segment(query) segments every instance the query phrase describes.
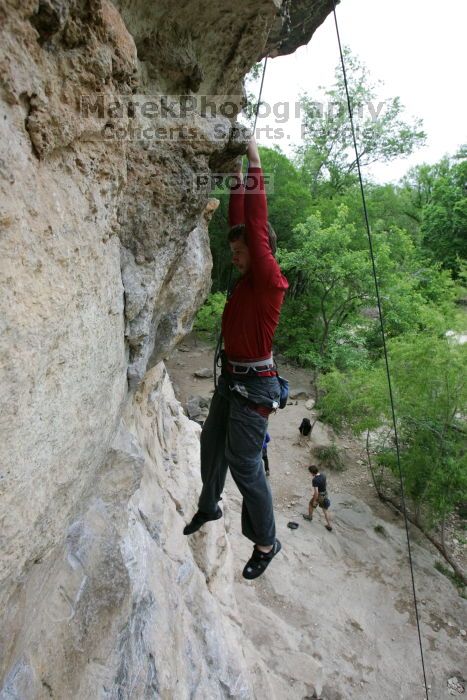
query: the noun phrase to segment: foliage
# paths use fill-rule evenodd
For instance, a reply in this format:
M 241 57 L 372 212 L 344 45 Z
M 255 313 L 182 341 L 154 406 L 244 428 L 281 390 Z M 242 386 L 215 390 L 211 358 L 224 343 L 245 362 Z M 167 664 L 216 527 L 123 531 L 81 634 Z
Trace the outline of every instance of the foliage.
M 366 323 L 353 324 L 349 323 L 340 328 L 332 335 L 329 350 L 329 361 L 330 365 L 342 371 L 368 367 L 371 361 L 371 357 L 367 345 L 368 327 Z
M 347 111 L 345 85 L 340 64 L 335 69 L 335 83 L 324 91 L 324 104 L 313 97 L 305 94 L 301 99 L 304 116 L 304 144 L 297 152 L 300 163 L 308 177 L 314 192 L 320 181 L 329 181 L 334 191 L 340 191 L 352 181 L 357 165 Z M 344 58 L 347 69 L 347 81 L 354 120 L 357 149 L 361 166 L 366 166 L 377 161 L 388 162 L 395 158 L 412 153 L 415 148 L 423 144 L 426 138 L 420 119 L 410 123 L 403 119 L 403 107 L 398 97 L 389 98 L 382 102 L 377 103 L 377 84 L 373 83 L 365 66 L 345 47 Z
M 434 258 L 458 275 L 460 268 L 460 261 L 467 258 L 467 194 L 466 190 L 467 174 L 467 159 L 463 158 L 460 162 L 454 163 L 447 161 L 445 171 L 434 178 L 431 195 L 422 212 L 421 232 L 424 246 L 429 250 Z
M 446 157 L 434 165 L 421 165 L 411 169 L 403 181 L 406 195 L 412 203 L 412 209 L 418 210 L 420 223 L 420 242 L 430 254 L 432 258 L 454 273 L 454 277 L 459 277 L 462 261 L 467 259 L 467 195 L 466 191 L 467 171 L 467 149 L 464 145 L 452 158 Z
M 446 517 L 465 496 L 467 489 L 467 456 L 465 448 L 465 439 L 467 428 L 467 348 L 436 336 L 413 334 L 404 336 L 389 343 L 390 364 L 398 425 L 402 474 L 406 493 L 412 501 L 418 515 L 424 515 L 430 524 Z M 380 361 L 369 370 L 358 370 L 344 374 L 336 370 L 321 378 L 321 386 L 325 393 L 320 402 L 322 417 L 336 428 L 348 427 L 358 433 L 364 430 L 373 430 L 392 421 L 384 364 Z M 384 447 L 383 460 L 394 472 L 397 467 L 393 452 L 390 456 Z
M 231 269 L 231 255 L 227 239 L 228 228 L 228 197 L 224 191 L 215 190 L 212 195 L 218 198 L 220 203 L 214 214 L 209 226 L 210 245 L 213 262 L 212 281 L 212 290 L 215 292 L 227 290 L 230 271 Z
M 342 369 L 368 365 L 368 359 L 378 357 L 381 352 L 381 333 L 379 320 L 373 320 L 376 302 L 374 279 L 366 234 L 349 220 L 349 210 L 342 204 L 333 223 L 325 227 L 318 211 L 295 228 L 287 250 L 279 250 L 279 261 L 290 282 L 290 292 L 284 307 L 275 341 L 284 353 L 303 364 L 325 369 L 335 366 Z M 456 292 L 449 274 L 438 266 L 429 264 L 416 247 L 410 235 L 405 231 L 394 226 L 376 228 L 373 232 L 373 243 L 387 336 L 393 337 L 415 330 L 442 332 L 453 312 Z M 368 319 L 367 311 L 373 311 Z
M 304 221 L 311 212 L 313 207 L 313 200 L 310 192 L 300 172 L 292 162 L 276 147 L 272 149 L 266 148 L 260 148 L 260 153 L 263 172 L 270 176 L 272 190 L 268 197 L 268 218 L 278 237 L 278 244 L 283 248 L 289 248 L 295 227 Z
M 434 568 L 439 572 L 446 576 L 458 589 L 460 594 L 463 598 L 467 598 L 465 586 L 461 578 L 457 574 L 437 560 L 434 565 Z
M 394 252 L 389 253 L 393 265 L 391 273 L 381 285 L 381 290 L 385 335 L 390 339 L 407 333 L 420 332 L 443 334 L 451 323 L 455 326 L 455 308 L 454 303 L 457 292 L 449 273 L 440 269 L 440 265 L 430 265 L 415 247 L 410 246 L 405 250 L 404 258 L 398 261 L 398 255 Z M 382 351 L 381 325 L 378 318 L 368 328 L 366 338 L 366 347 L 372 359 L 379 357 Z M 399 231 L 402 235 L 400 253 L 404 250 L 403 241 L 407 242 L 407 235 Z
M 287 297 L 282 308 L 280 320 L 275 336 L 275 344 L 288 359 L 297 361 L 301 366 L 320 366 L 321 362 L 319 354 L 313 342 L 312 325 L 312 318 L 310 315 L 308 306 L 304 297 L 295 298 Z
M 210 340 L 216 340 L 220 332 L 221 320 L 222 315 L 226 299 L 224 294 L 218 292 L 210 294 L 205 302 L 198 312 L 194 324 L 194 330 L 205 334 Z
M 323 358 L 327 351 L 331 333 L 340 326 L 362 305 L 373 303 L 371 270 L 367 251 L 357 244 L 355 227 L 349 223 L 347 211 L 343 206 L 339 211 L 335 222 L 325 229 L 318 214 L 310 216 L 305 223 L 298 225 L 294 231 L 294 249 L 290 251 L 280 251 L 279 260 L 284 273 L 289 273 L 292 295 L 301 297 L 302 304 L 306 311 L 309 329 L 306 336 L 314 347 L 317 355 Z
M 390 184 L 382 185 L 371 183 L 365 183 L 365 196 L 369 220 L 373 231 L 378 230 L 386 230 L 390 227 L 395 227 L 406 231 L 415 243 L 419 243 L 419 232 L 421 217 L 421 212 L 415 207 L 409 189 Z M 321 183 L 318 188 L 312 204 L 312 212 L 319 210 L 324 224 L 329 225 L 334 221 L 341 205 L 345 205 L 348 211 L 349 219 L 356 227 L 362 229 L 365 224 L 359 183 L 353 182 L 341 191 L 334 190 L 330 183 Z
M 325 467 L 334 471 L 340 472 L 344 470 L 345 466 L 343 462 L 341 453 L 335 444 L 327 446 L 321 446 L 314 449 L 314 455 Z

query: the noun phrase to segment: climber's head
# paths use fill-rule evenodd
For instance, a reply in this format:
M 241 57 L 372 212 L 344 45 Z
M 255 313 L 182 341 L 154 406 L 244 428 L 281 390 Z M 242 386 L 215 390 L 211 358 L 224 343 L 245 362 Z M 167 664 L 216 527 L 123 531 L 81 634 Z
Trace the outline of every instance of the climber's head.
M 250 254 L 248 246 L 247 231 L 244 224 L 240 224 L 229 229 L 228 239 L 232 254 L 232 262 L 239 272 L 243 275 L 250 269 Z M 273 256 L 276 251 L 276 235 L 272 227 L 268 221 L 269 239 L 269 243 Z
M 317 466 L 316 465 L 312 465 L 308 467 L 309 472 L 313 475 L 317 475 L 319 472 L 319 470 Z

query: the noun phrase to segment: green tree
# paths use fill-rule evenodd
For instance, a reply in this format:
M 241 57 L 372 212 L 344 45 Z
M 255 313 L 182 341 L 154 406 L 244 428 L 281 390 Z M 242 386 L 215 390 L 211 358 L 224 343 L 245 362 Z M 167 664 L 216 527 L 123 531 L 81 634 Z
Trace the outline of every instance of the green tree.
M 331 225 L 324 225 L 318 212 L 296 227 L 288 251 L 279 250 L 280 265 L 289 279 L 290 289 L 283 311 L 276 338 L 277 345 L 291 357 L 318 368 L 366 366 L 369 360 L 378 358 L 382 351 L 380 324 L 376 307 L 375 288 L 366 232 L 350 220 L 348 208 L 341 204 Z M 456 291 L 449 273 L 426 259 L 420 252 L 410 235 L 402 229 L 380 222 L 373 231 L 372 237 L 387 337 L 391 338 L 416 331 L 443 333 L 454 318 L 454 302 Z
M 205 302 L 198 311 L 194 324 L 194 330 L 204 335 L 211 341 L 217 340 L 221 326 L 221 319 L 226 301 L 225 293 L 217 292 L 209 295 Z
M 309 329 L 305 336 L 301 325 L 300 347 L 306 336 L 314 349 L 314 356 L 325 357 L 329 351 L 329 343 L 344 324 L 365 322 L 369 329 L 374 323 L 365 321 L 358 315 L 362 308 L 375 306 L 375 288 L 366 232 L 349 220 L 349 210 L 342 204 L 332 224 L 324 227 L 319 212 L 309 217 L 306 222 L 295 227 L 290 250 L 279 252 L 280 264 L 290 281 L 290 295 L 295 303 L 289 302 L 285 313 L 287 320 L 292 322 L 288 332 L 281 327 L 279 337 L 292 351 L 294 347 L 291 334 L 297 335 L 289 311 L 295 319 L 306 318 Z M 373 243 L 377 266 L 378 281 L 381 291 L 388 335 L 393 336 L 418 328 L 430 327 L 430 313 L 436 318 L 436 312 L 432 307 L 435 302 L 451 304 L 454 294 L 453 285 L 448 275 L 427 264 L 418 254 L 412 239 L 404 230 L 393 226 L 377 228 L 373 233 Z M 324 364 L 329 365 L 330 356 Z M 306 313 L 301 315 L 300 308 Z
M 276 146 L 274 149 L 260 148 L 263 172 L 270 177 L 271 190 L 268 194 L 268 213 L 269 219 L 278 237 L 278 243 L 283 249 L 290 246 L 294 228 L 308 218 L 313 206 L 313 200 L 310 192 L 300 172 L 295 166 Z
M 315 193 L 320 182 L 328 182 L 334 192 L 342 191 L 353 180 L 357 164 L 348 117 L 344 80 L 340 64 L 336 67 L 334 85 L 324 90 L 324 102 L 306 94 L 301 99 L 304 116 L 304 145 L 297 150 L 298 161 L 307 175 Z M 382 102 L 377 99 L 377 88 L 382 82 L 373 83 L 365 66 L 345 47 L 344 54 L 349 92 L 355 124 L 357 149 L 361 166 L 367 166 L 375 162 L 388 162 L 397 157 L 411 154 L 414 149 L 425 142 L 426 136 L 422 128 L 422 122 L 418 119 L 411 123 L 403 119 L 404 109 L 399 97 L 388 98 Z
M 213 261 L 212 278 L 212 291 L 214 292 L 227 290 L 228 283 L 231 266 L 231 256 L 227 238 L 227 234 L 229 229 L 228 222 L 228 194 L 225 190 L 215 190 L 211 195 L 219 199 L 219 205 L 213 216 L 209 225 L 209 229 L 210 247 Z
M 279 258 L 281 267 L 290 278 L 291 295 L 296 303 L 289 303 L 279 331 L 278 342 L 288 347 L 289 353 L 298 351 L 302 362 L 323 366 L 330 362 L 325 360 L 333 334 L 364 305 L 372 305 L 374 301 L 373 284 L 368 251 L 354 225 L 348 221 L 348 210 L 342 205 L 334 223 L 324 228 L 319 214 L 312 215 L 304 223 L 297 226 L 294 231 L 294 250 L 280 252 Z M 298 332 L 289 315 L 291 308 L 296 319 L 302 318 L 305 325 L 300 325 Z M 302 349 L 304 344 L 308 344 L 308 355 Z M 297 307 L 301 307 L 303 311 L 300 315 Z
M 421 232 L 423 244 L 431 253 L 433 257 L 457 276 L 460 270 L 461 261 L 467 259 L 467 160 L 465 152 L 452 160 L 447 159 L 443 164 L 443 168 L 434 176 L 431 191 L 422 210 Z
M 401 463 L 405 491 L 412 502 L 415 518 L 430 526 L 444 519 L 467 494 L 467 456 L 465 448 L 465 438 L 467 434 L 467 346 L 461 346 L 438 336 L 412 334 L 389 342 L 388 347 L 399 434 Z M 358 434 L 365 430 L 374 430 L 391 424 L 391 412 L 384 364 L 380 360 L 373 368 L 345 373 L 334 371 L 321 378 L 321 387 L 324 391 L 320 404 L 323 419 L 332 424 L 336 429 L 349 428 Z M 387 444 L 378 448 L 380 461 L 395 472 L 397 468 L 394 449 L 389 454 Z
M 382 185 L 368 182 L 365 185 L 365 196 L 367 208 L 372 230 L 386 230 L 395 226 L 408 232 L 415 243 L 419 243 L 420 235 L 421 209 L 417 208 L 414 203 L 411 190 L 404 186 L 389 184 Z M 335 220 L 339 208 L 343 203 L 349 211 L 349 220 L 361 229 L 364 223 L 360 186 L 358 182 L 353 182 L 340 192 L 333 191 L 330 183 L 321 183 L 312 199 L 312 213 L 319 210 L 324 225 L 328 226 Z

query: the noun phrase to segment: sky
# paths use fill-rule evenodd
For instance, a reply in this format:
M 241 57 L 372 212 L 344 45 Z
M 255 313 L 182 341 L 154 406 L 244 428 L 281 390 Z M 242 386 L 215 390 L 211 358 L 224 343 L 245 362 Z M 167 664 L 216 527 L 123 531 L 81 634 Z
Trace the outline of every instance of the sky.
M 399 96 L 405 108 L 404 117 L 422 117 L 428 144 L 407 158 L 401 158 L 389 164 L 375 164 L 365 173 L 380 182 L 397 181 L 412 166 L 422 162 L 434 163 L 447 154 L 453 155 L 462 143 L 467 143 L 467 109 L 466 52 L 467 0 L 446 0 L 442 3 L 432 0 L 342 0 L 336 9 L 342 43 L 349 46 L 369 70 L 372 79 L 384 81 L 381 98 Z M 299 48 L 293 55 L 268 60 L 262 99 L 270 105 L 283 101 L 295 105 L 301 92 L 316 94 L 319 85 L 329 86 L 333 83 L 335 66 L 340 61 L 333 15 L 331 14 L 315 33 L 308 46 Z M 279 145 L 284 152 L 291 154 L 293 145 L 300 142 L 300 119 L 289 119 L 286 124 L 278 124 L 274 115 L 258 120 L 258 127 L 270 126 L 286 128 L 285 138 L 274 140 L 266 138 L 264 131 L 257 134 L 259 143 L 265 146 Z

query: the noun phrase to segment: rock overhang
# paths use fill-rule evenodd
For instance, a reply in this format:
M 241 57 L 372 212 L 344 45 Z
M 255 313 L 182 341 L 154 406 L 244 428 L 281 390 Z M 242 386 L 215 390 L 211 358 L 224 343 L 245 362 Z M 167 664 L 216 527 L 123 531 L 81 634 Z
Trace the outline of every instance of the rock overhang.
M 332 9 L 332 2 L 328 0 L 229 0 L 220 3 L 215 0 L 201 2 L 196 0 L 174 3 L 169 0 L 160 0 L 150 3 L 145 0 L 117 0 L 116 4 L 137 47 L 139 60 L 151 64 L 152 76 L 164 80 L 162 70 L 158 71 L 158 66 L 168 68 L 174 80 L 182 81 L 182 76 L 171 69 L 167 61 L 174 58 L 172 50 L 172 56 L 162 56 L 160 48 L 177 45 L 183 49 L 182 61 L 185 71 L 185 87 L 193 91 L 208 94 L 234 94 L 239 91 L 244 77 L 254 63 L 268 55 L 279 56 L 292 53 L 300 46 L 306 44 Z

